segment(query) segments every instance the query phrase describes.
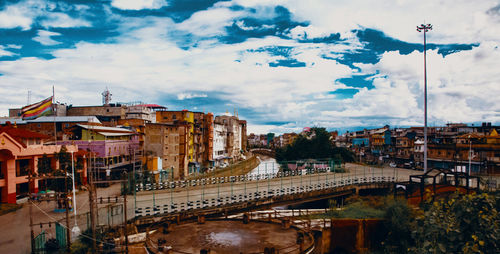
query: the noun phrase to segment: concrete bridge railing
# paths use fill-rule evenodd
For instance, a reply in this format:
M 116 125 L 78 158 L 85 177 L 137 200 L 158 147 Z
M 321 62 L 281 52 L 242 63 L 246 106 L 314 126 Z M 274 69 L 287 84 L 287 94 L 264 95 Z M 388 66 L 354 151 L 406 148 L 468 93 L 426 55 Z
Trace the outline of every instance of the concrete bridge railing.
M 347 186 L 363 185 L 377 183 L 392 183 L 396 181 L 396 174 L 390 173 L 377 172 L 377 174 L 367 175 L 358 175 L 322 173 L 294 176 L 290 176 L 288 180 L 282 176 L 278 179 L 276 178 L 271 181 L 271 177 L 267 176 L 267 180 L 259 182 L 259 177 L 255 180 L 248 180 L 253 178 L 248 178 L 234 187 L 231 179 L 239 179 L 235 176 L 230 178 L 230 189 L 226 181 L 223 190 L 220 189 L 220 185 L 204 190 L 203 183 L 215 181 L 213 179 L 198 182 L 202 186 L 189 191 L 189 187 L 185 190 L 174 192 L 174 187 L 163 191 L 163 197 L 153 195 L 152 199 L 137 201 L 135 212 L 135 217 L 150 216 L 156 216 L 195 211 L 226 206 L 236 205 L 249 202 L 255 202 L 293 195 L 300 195 L 304 193 L 323 191 L 329 191 L 333 192 L 337 189 Z

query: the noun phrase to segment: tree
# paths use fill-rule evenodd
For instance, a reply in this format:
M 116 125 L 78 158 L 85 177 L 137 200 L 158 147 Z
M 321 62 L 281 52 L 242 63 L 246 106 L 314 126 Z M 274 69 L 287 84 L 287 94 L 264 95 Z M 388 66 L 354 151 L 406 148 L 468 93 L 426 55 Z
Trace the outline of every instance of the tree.
M 345 148 L 335 147 L 330 140 L 330 133 L 324 128 L 317 127 L 313 128 L 312 127 L 309 135 L 299 135 L 293 143 L 281 148 L 276 149 L 276 160 L 279 162 L 307 159 L 318 159 L 341 158 L 343 162 L 349 162 L 354 160 L 354 155 Z
M 58 153 L 57 152 L 55 153 L 56 157 L 59 162 L 59 165 L 60 169 L 67 172 L 71 172 L 71 154 L 67 152 L 67 150 L 66 146 L 63 145 Z
M 410 247 L 414 246 L 414 242 L 411 236 L 412 223 L 414 219 L 414 213 L 405 200 L 397 199 L 395 200 L 390 200 L 386 208 L 385 217 L 385 226 L 388 232 L 386 238 L 382 244 L 386 253 L 407 253 Z
M 482 193 L 484 194 L 471 194 L 459 196 L 455 194 L 446 199 L 439 200 L 427 205 L 423 213 L 417 217 L 412 234 L 415 241 L 415 247 L 410 249 L 414 253 L 498 253 L 499 248 L 500 232 L 498 206 L 497 204 L 499 197 Z
M 38 161 L 38 169 L 37 169 L 39 174 L 44 174 L 51 173 L 52 171 L 51 163 L 50 162 L 50 158 L 47 157 L 47 154 L 43 154 L 43 155 Z

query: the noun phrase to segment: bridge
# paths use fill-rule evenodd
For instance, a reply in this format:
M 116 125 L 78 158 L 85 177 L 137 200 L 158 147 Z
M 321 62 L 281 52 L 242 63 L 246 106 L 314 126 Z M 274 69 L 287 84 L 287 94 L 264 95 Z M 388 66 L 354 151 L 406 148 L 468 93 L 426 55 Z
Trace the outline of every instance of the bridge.
M 269 166 L 269 170 L 255 174 L 181 181 L 176 181 L 153 184 L 137 185 L 134 204 L 136 218 L 158 216 L 179 216 L 186 217 L 200 215 L 216 215 L 261 209 L 277 206 L 343 196 L 371 189 L 391 188 L 396 182 L 408 179 L 410 174 L 416 174 L 413 170 L 389 168 L 378 168 L 348 164 L 342 172 L 333 170 L 328 167 L 318 168 L 307 171 L 273 171 Z
M 252 148 L 254 149 L 250 149 L 249 151 L 255 154 L 258 154 L 267 156 L 275 158 L 275 151 L 271 149 L 265 148 Z

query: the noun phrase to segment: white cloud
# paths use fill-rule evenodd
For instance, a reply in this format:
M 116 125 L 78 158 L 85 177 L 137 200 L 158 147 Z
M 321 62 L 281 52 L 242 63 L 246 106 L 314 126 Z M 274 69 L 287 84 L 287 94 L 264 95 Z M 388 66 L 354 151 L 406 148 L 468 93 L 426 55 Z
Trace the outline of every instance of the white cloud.
M 10 51 L 6 50 L 5 49 L 9 48 L 1 45 L 0 46 L 0 57 L 5 56 L 11 56 L 16 55 L 16 54 Z
M 197 93 L 181 93 L 177 95 L 177 97 L 180 101 L 181 100 L 196 98 L 205 98 L 209 96 L 207 94 Z
M 23 58 L 16 61 L 0 61 L 0 84 L 8 84 L 0 88 L 1 94 L 8 94 L 8 106 L 21 106 L 25 97 L 19 91 L 32 90 L 40 94 L 47 93 L 55 83 L 58 100 L 77 105 L 99 104 L 101 91 L 108 85 L 117 101 L 142 101 L 161 104 L 167 95 L 181 100 L 214 95 L 227 102 L 228 109 L 245 108 L 259 115 L 260 119 L 249 120 L 249 130 L 256 132 L 286 132 L 308 126 L 340 127 L 378 125 L 418 125 L 423 123 L 422 89 L 422 54 L 418 51 L 404 56 L 396 52 L 385 52 L 377 64 L 357 64 L 359 71 L 320 57 L 324 54 L 338 56 L 345 52 L 363 47 L 349 31 L 360 27 L 374 27 L 398 39 L 420 42 L 422 34 L 415 32 L 415 25 L 421 23 L 420 16 L 425 5 L 435 29 L 429 34 L 432 41 L 460 43 L 481 42 L 481 46 L 442 57 L 435 51 L 428 51 L 429 105 L 430 121 L 444 122 L 453 121 L 471 122 L 476 121 L 500 122 L 500 105 L 494 95 L 500 94 L 500 78 L 498 74 L 500 54 L 497 34 L 493 32 L 499 21 L 492 16 L 485 14 L 492 2 L 486 0 L 476 5 L 465 2 L 450 4 L 446 16 L 434 1 L 417 4 L 398 2 L 391 5 L 383 3 L 337 2 L 318 8 L 318 4 L 302 1 L 281 1 L 299 20 L 311 20 L 311 26 L 291 30 L 290 35 L 295 39 L 306 33 L 310 37 L 323 37 L 338 31 L 347 42 L 342 44 L 302 43 L 270 36 L 263 38 L 253 38 L 237 44 L 221 44 L 215 41 L 197 41 L 197 46 L 185 51 L 179 47 L 178 38 L 170 38 L 172 32 L 182 31 L 194 36 L 209 37 L 224 35 L 226 26 L 239 17 L 247 15 L 241 11 L 229 11 L 226 4 L 218 4 L 208 10 L 197 12 L 179 25 L 167 17 L 123 18 L 118 30 L 124 34 L 115 38 L 116 44 L 80 42 L 73 48 L 53 51 L 54 59 Z M 328 93 L 336 89 L 349 87 L 334 81 L 354 74 L 375 74 L 373 89 L 362 88 L 353 98 L 341 99 Z M 265 51 L 252 50 L 275 46 L 291 47 L 290 57 L 306 64 L 304 68 L 269 67 L 269 63 L 288 59 Z M 59 34 L 40 29 L 36 40 L 49 46 L 59 42 L 50 38 Z M 275 15 L 272 7 L 257 7 L 255 16 L 269 18 Z M 463 26 L 465 22 L 452 23 L 459 18 L 472 23 L 477 27 Z M 292 122 L 286 125 L 264 125 L 264 121 L 275 122 Z M 256 6 L 255 1 L 236 1 L 246 6 Z M 459 31 L 461 25 L 469 34 Z M 465 15 L 466 8 L 474 15 Z M 5 102 L 0 108 L 6 112 Z
M 283 5 L 291 11 L 296 19 L 310 22 L 310 26 L 304 30 L 309 34 L 318 35 L 347 32 L 362 27 L 374 28 L 383 31 L 390 36 L 401 40 L 420 43 L 423 35 L 415 31 L 416 27 L 425 21 L 434 25 L 434 29 L 429 35 L 429 40 L 435 43 L 472 43 L 484 40 L 500 40 L 500 35 L 497 31 L 500 16 L 487 11 L 499 4 L 497 0 L 469 1 L 465 0 L 421 1 L 382 1 L 349 0 L 335 1 L 311 0 L 307 1 L 299 0 L 283 0 L 276 4 Z M 257 7 L 263 4 L 272 4 L 268 1 L 237 0 L 233 1 L 245 7 Z
M 56 41 L 51 38 L 51 36 L 57 36 L 61 35 L 60 33 L 43 30 L 38 30 L 37 35 L 37 36 L 32 39 L 42 44 L 43 45 L 49 46 L 61 44 L 61 42 Z
M 177 29 L 187 31 L 195 35 L 200 36 L 212 36 L 224 34 L 225 26 L 231 25 L 233 19 L 243 14 L 243 12 L 233 11 L 226 8 L 210 8 L 210 9 L 194 13 L 190 18 L 184 21 L 175 28 Z
M 40 19 L 41 21 L 41 25 L 46 28 L 53 27 L 60 27 L 64 28 L 73 27 L 86 27 L 92 25 L 87 20 L 73 18 L 62 12 L 54 12 L 56 5 L 55 3 L 33 0 L 25 0 L 14 4 L 7 5 L 3 11 L 0 11 L 0 28 L 4 28 L 8 29 L 15 28 L 20 28 L 24 30 L 28 30 L 32 28 L 35 20 Z M 58 3 L 58 6 L 62 9 L 69 10 L 73 9 L 80 11 L 86 10 L 80 5 L 67 5 L 63 3 Z
M 167 5 L 167 2 L 164 0 L 113 0 L 111 4 L 114 7 L 119 9 L 128 10 L 133 10 L 152 9 L 157 9 L 162 8 L 162 7 Z
M 91 23 L 85 20 L 72 18 L 66 14 L 64 13 L 51 13 L 44 17 L 46 18 L 41 22 L 41 25 L 47 28 L 50 27 L 62 28 L 79 27 L 90 27 Z
M 34 16 L 31 12 L 29 8 L 21 4 L 17 4 L 13 5 L 9 5 L 2 11 L 0 11 L 0 28 L 10 29 L 11 28 L 16 28 L 18 27 L 24 29 L 22 30 L 27 30 L 31 27 L 32 23 L 33 16 Z

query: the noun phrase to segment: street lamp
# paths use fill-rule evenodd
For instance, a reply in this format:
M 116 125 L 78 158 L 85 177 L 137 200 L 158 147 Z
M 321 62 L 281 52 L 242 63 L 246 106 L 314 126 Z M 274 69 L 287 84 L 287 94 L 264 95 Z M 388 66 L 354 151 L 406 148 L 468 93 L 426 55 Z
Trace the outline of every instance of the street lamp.
M 426 33 L 428 30 L 432 30 L 432 25 L 430 24 L 422 24 L 419 26 L 417 26 L 417 31 L 420 32 L 424 31 L 424 173 L 428 172 L 427 171 L 427 85 L 426 64 Z

